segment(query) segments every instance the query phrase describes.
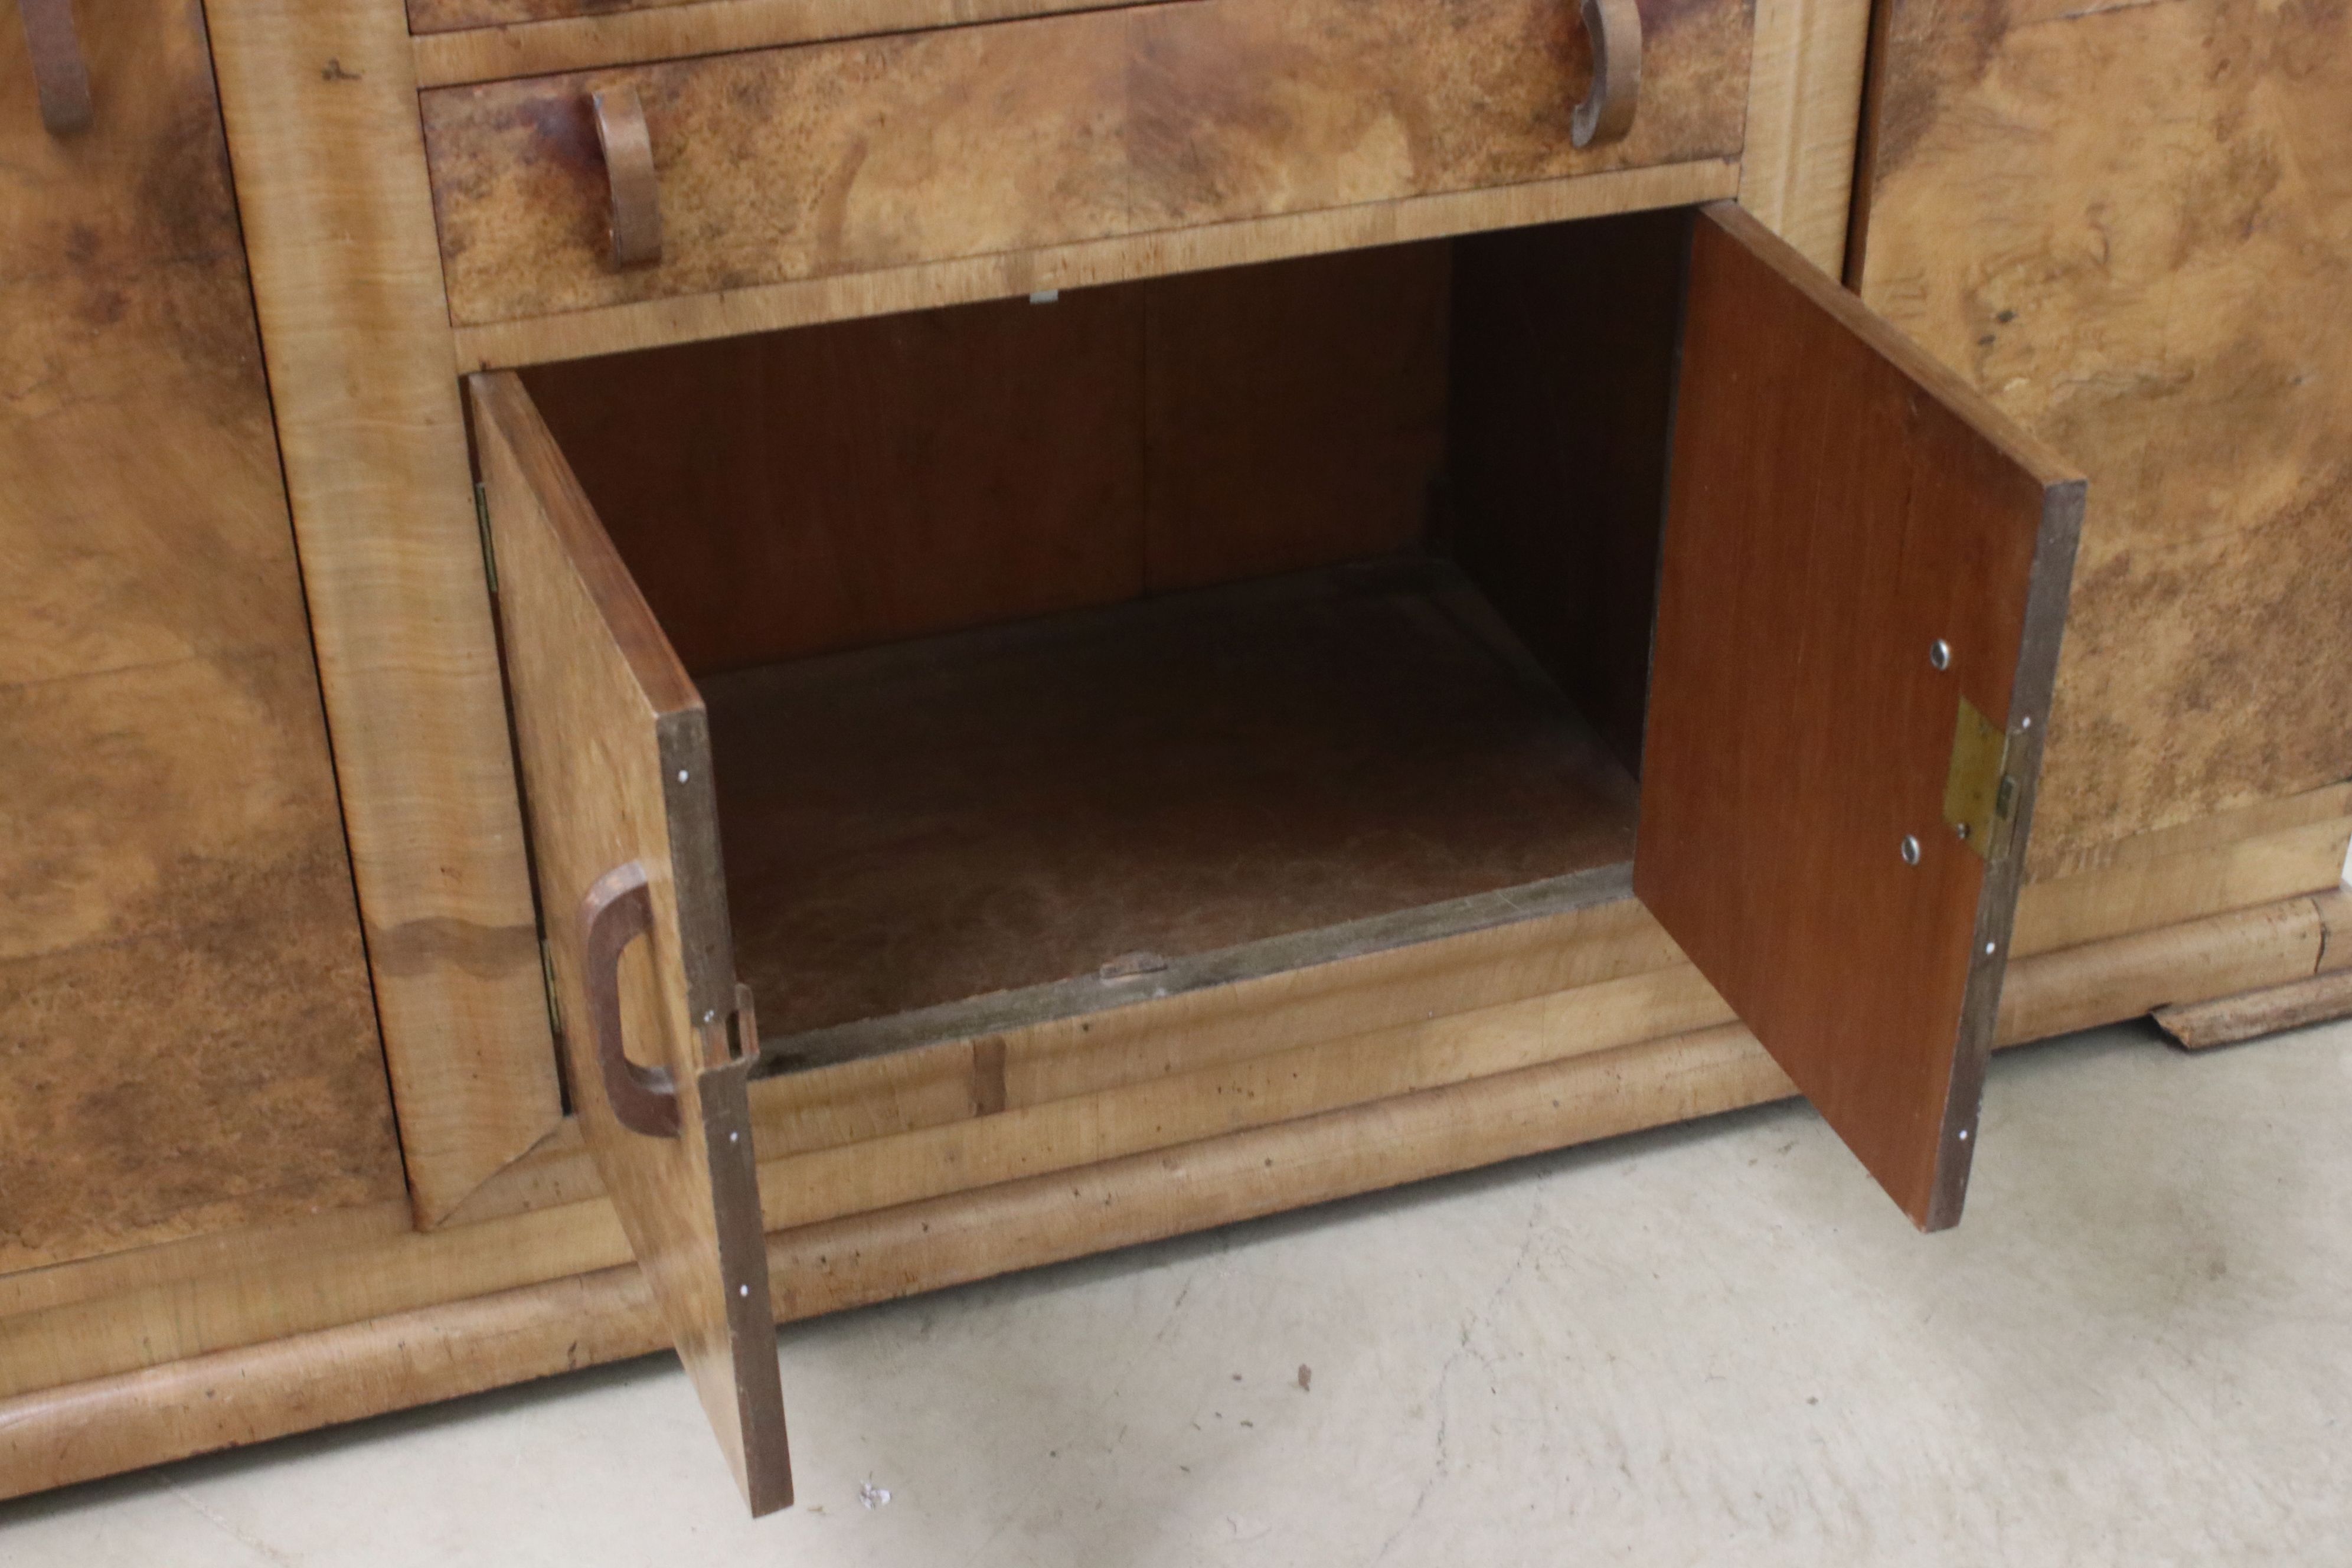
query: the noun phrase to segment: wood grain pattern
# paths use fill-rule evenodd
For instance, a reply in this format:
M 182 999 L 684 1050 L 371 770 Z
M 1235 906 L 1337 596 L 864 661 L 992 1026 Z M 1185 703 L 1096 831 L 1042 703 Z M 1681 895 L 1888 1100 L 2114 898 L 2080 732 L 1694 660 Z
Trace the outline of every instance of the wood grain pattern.
M 2341 680 L 2352 649 L 2352 15 L 2340 5 L 2201 0 L 2140 7 L 1898 0 L 1887 9 L 1867 242 L 1855 276 L 1866 300 L 2090 474 L 2094 490 L 2053 718 L 2036 870 L 2112 840 L 2352 776 L 2352 718 Z
M 708 688 L 739 958 L 772 1037 L 1083 975 L 1136 952 L 1166 960 L 1544 879 L 1625 859 L 1632 848 L 1633 785 L 1555 691 L 1535 687 L 1448 609 L 1444 569 L 1410 563 L 1303 574 L 735 675 Z
M 657 300 L 456 330 L 455 342 L 462 369 L 515 367 L 953 304 L 1101 286 L 1140 279 L 1444 237 L 1485 229 L 1562 222 L 1602 215 L 1704 203 L 1737 191 L 1738 163 L 1710 159 L 1352 205 L 894 268 Z
M 2116 867 L 2133 866 L 2273 835 L 2335 823 L 2352 816 L 2352 784 L 2337 784 L 2292 795 L 2259 802 L 2165 828 L 2149 829 L 2122 839 L 2105 842 L 2057 859 L 2057 865 L 2037 874 L 2037 880 L 2074 879 L 2086 873 Z
M 208 5 L 236 184 L 367 947 L 409 1182 L 420 1221 L 430 1225 L 548 1132 L 562 1116 L 509 735 L 421 153 L 406 35 L 398 10 L 375 0 L 214 0 Z
M 768 1251 L 779 1316 L 806 1316 L 934 1289 L 1784 1096 L 1794 1087 L 1744 1031 L 1721 1027 L 1638 1041 L 1618 1049 L 1094 1165 L 1077 1173 L 1046 1174 L 771 1236 Z M 11 1496 L 643 1353 L 662 1344 L 660 1321 L 637 1269 L 620 1267 L 19 1394 L 0 1403 L 0 1496 Z M 2002 1045 L 2133 1016 L 2201 986 L 2242 989 L 2308 973 L 2320 942 L 2315 900 L 2300 899 L 2019 963 L 2003 1000 Z M 436 1247 L 461 1232 L 407 1239 Z
M 1925 1229 L 1957 1223 L 2011 920 L 2082 498 L 2081 480 L 1744 213 L 1718 205 L 1694 225 L 1644 761 L 1636 890 L 1899 1205 Z M 2011 738 L 2005 773 L 2017 790 L 2013 833 L 1985 849 L 1959 842 L 1941 821 L 1955 712 L 1965 698 Z M 1949 670 L 1933 668 L 1927 649 L 1939 637 L 1954 649 Z
M 786 1200 L 800 1216 L 839 1215 L 859 1193 L 959 1191 L 958 1170 L 1018 1163 L 1027 1133 L 1052 1130 L 1057 1151 L 1087 1159 L 1164 1149 L 1148 1118 L 1086 1123 L 1084 1097 L 1151 1115 L 1150 1080 L 1176 1073 L 1246 1087 L 1256 1058 L 1324 1044 L 1331 1063 L 1349 1059 L 1349 1039 L 1369 1031 L 1404 1031 L 1405 1071 L 1444 1082 L 1456 1041 L 1484 1061 L 1554 1038 L 1568 1054 L 1728 1016 L 1689 1011 L 1695 978 L 1647 911 L 1625 897 L 1552 920 L 1530 921 L 1223 987 L 1182 994 L 1005 1038 L 1006 1110 L 1080 1097 L 1080 1103 L 1021 1122 L 976 1112 L 974 1051 L 921 1051 L 762 1080 L 753 1086 L 754 1135 L 772 1165 L 865 1141 L 877 1162 L 852 1192 L 795 1194 Z M 397 1206 L 142 1249 L 0 1279 L 0 1398 L 612 1267 L 630 1253 L 569 1123 L 511 1174 L 538 1183 L 541 1206 L 424 1234 L 408 1230 Z M 2017 1040 L 2308 976 L 2327 950 L 2352 941 L 2307 897 L 2163 928 L 2021 959 L 2004 992 L 2000 1037 Z M 2221 868 L 2244 847 L 2223 841 L 2171 857 L 2181 885 L 2210 893 L 2236 881 Z M 1545 1027 L 1519 1047 L 1482 1022 L 1517 1014 Z M 1352 1104 L 1344 1078 L 1319 1073 L 1324 1110 Z M 2021 928 L 2038 925 L 2033 908 L 2064 885 L 2029 887 Z M 960 1121 L 958 1138 L 897 1136 Z M 2333 885 L 2332 867 L 2305 886 Z
M 1134 4 L 1137 0 L 860 0 L 854 7 L 833 0 L 646 0 L 637 5 L 559 4 L 425 0 L 411 6 L 417 83 L 431 88 L 873 35 L 918 30 Z
M 698 675 L 1135 596 L 1143 590 L 1143 300 L 1135 289 L 1076 292 L 1048 307 L 1012 301 L 845 323 L 536 369 L 525 380 L 615 544 L 688 669 Z
M 1844 256 L 1874 5 L 1867 0 L 1756 0 L 1752 67 L 1738 200 L 1743 207 L 1824 271 L 1838 272 Z
M 792 1494 L 746 1090 L 752 1059 L 730 1049 L 735 980 L 715 818 L 709 734 L 701 700 L 608 541 L 518 378 L 509 374 L 475 378 L 469 389 L 499 582 L 499 614 L 537 869 L 574 1109 L 587 1145 L 739 1486 L 755 1516 L 789 1505 Z M 617 1022 L 635 1061 L 666 1072 L 677 1101 L 677 1136 L 652 1137 L 625 1126 L 604 1091 L 584 964 L 592 960 L 583 902 L 605 874 L 633 864 L 642 873 L 652 907 L 649 933 L 619 954 Z
M 1444 464 L 1450 248 L 1443 244 L 1388 247 L 1176 277 L 1143 285 L 1147 470 L 1146 584 L 1156 593 L 1337 563 L 1419 546 L 1429 530 L 1431 489 Z
M 201 13 L 186 0 L 140 0 L 84 16 L 83 38 L 107 113 L 72 138 L 53 137 L 37 114 L 24 31 L 0 20 L 0 1271 L 396 1198 L 403 1187 L 262 370 Z
M 764 1079 L 752 1089 L 770 1226 L 839 1217 L 845 1202 L 916 1201 L 970 1183 L 981 1170 L 1030 1171 L 1137 1152 L 1193 1128 L 1204 1134 L 1355 1103 L 1368 1082 L 1428 1087 L 1525 1064 L 1536 1049 L 1560 1058 L 1733 1016 L 1635 900 L 1619 900 L 1199 990 L 1129 1001 L 1114 1009 Z M 2091 875 L 2032 886 L 2022 898 L 2011 952 L 2021 959 L 2277 902 L 2334 883 L 2352 822 L 2326 791 L 2303 809 L 2336 815 L 2281 826 L 2274 811 L 2246 814 L 2247 837 L 2179 846 L 2168 835 Z M 2244 959 L 2239 936 L 2210 955 L 2171 945 L 2162 965 L 2135 972 L 2137 993 L 2161 999 L 2176 983 L 2190 993 Z M 546 1201 L 582 1200 L 596 1189 L 577 1145 L 550 1148 L 530 1164 Z M 2352 931 L 2314 927 L 2294 903 L 2307 956 L 2352 950 Z M 2049 992 L 2060 1028 L 2100 1003 L 2059 985 Z M 971 1123 L 1003 1111 L 1028 1112 L 1013 1122 Z
M 1142 594 L 1385 554 L 1420 542 L 1444 444 L 1445 247 L 1385 248 L 1069 293 L 1047 305 L 1008 300 L 534 368 L 525 382 L 688 669 L 698 675 L 1131 598 Z
M 1200 4 L 1093 13 L 425 92 L 422 101 L 453 320 L 461 326 L 1284 214 L 1738 153 L 1748 68 L 1746 8 L 1731 0 L 1695 0 L 1651 17 L 1646 103 L 1630 138 L 1580 154 L 1569 146 L 1567 121 L 1590 64 L 1580 23 L 1559 0 L 1527 0 L 1433 10 L 1412 0 L 1200 0 Z M 623 84 L 640 91 L 652 130 L 670 243 L 661 266 L 620 274 L 601 261 L 604 185 L 583 107 L 589 92 Z
M 860 34 L 961 25 L 1004 16 L 1088 8 L 1134 0 L 861 0 L 850 6 L 818 0 L 405 0 L 412 31 L 422 36 L 455 30 L 529 32 L 530 24 L 561 23 L 566 19 L 614 28 L 626 23 L 646 27 L 664 21 L 703 47 L 667 47 L 652 54 L 615 58 L 646 58 L 715 52 L 727 45 L 710 43 L 710 30 L 749 26 L 791 26 L 793 32 L 778 42 L 850 32 Z
M 2196 849 L 2153 858 L 2136 858 L 2035 885 L 2040 895 L 2021 904 L 2011 949 L 2018 954 L 2068 946 L 2183 921 L 2211 910 L 2245 907 L 2328 885 L 2330 867 L 2342 867 L 2352 825 L 2338 816 L 2236 840 L 2227 855 L 2209 856 Z
M 2297 982 L 2205 1003 L 2159 1009 L 2152 1016 L 2158 1027 L 2186 1050 L 2200 1050 L 2253 1040 L 2288 1030 L 2352 1016 L 2352 972 L 2336 971 Z

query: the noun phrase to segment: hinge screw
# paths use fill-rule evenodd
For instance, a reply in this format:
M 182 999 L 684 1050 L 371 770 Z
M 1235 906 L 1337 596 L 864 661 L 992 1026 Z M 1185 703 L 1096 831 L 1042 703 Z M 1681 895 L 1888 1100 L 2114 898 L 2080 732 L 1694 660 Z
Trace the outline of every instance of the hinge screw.
M 1900 847 L 1901 858 L 1906 865 L 1917 867 L 1921 859 L 1921 847 L 1917 837 L 1906 835 L 1903 837 Z

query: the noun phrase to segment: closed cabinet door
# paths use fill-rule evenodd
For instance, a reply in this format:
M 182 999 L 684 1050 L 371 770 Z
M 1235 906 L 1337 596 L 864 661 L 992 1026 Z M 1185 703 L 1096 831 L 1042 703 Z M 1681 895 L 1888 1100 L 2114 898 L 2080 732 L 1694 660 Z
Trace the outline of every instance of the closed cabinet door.
M 758 1037 L 747 997 L 735 984 L 704 705 L 518 378 L 499 373 L 469 383 L 516 731 L 570 1091 L 593 1160 L 730 1468 L 755 1515 L 789 1505 L 791 1483 L 748 1096 Z
M 2085 487 L 2072 469 L 1736 205 L 1703 208 L 1691 226 L 1643 766 L 1634 890 L 1890 1194 L 1926 1230 L 1955 1224 L 1960 1214 L 2031 818 Z

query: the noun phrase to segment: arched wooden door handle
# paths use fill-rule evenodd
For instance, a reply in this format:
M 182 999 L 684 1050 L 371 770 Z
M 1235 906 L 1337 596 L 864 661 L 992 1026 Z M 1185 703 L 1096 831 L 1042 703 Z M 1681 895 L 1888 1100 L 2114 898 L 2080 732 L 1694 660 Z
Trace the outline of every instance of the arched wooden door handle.
M 583 984 L 603 1088 L 615 1118 L 625 1129 L 650 1136 L 673 1137 L 681 1130 L 676 1089 L 667 1068 L 645 1068 L 630 1061 L 625 1052 L 618 968 L 621 955 L 631 942 L 653 930 L 653 909 L 646 874 L 640 862 L 632 861 L 604 875 L 584 895 L 582 907 Z
M 594 92 L 591 102 L 599 141 L 606 164 L 610 194 L 610 229 L 614 264 L 623 267 L 646 265 L 659 260 L 664 239 L 658 185 L 648 130 L 638 94 L 634 88 L 623 87 Z
M 1642 19 L 1634 0 L 1581 0 L 1581 12 L 1591 47 L 1593 77 L 1587 95 L 1575 108 L 1571 123 L 1572 144 L 1580 149 L 1621 140 L 1630 132 L 1638 108 L 1643 47 Z
M 49 132 L 59 135 L 86 129 L 92 121 L 94 112 L 89 78 L 69 0 L 17 0 L 27 42 L 41 117 Z

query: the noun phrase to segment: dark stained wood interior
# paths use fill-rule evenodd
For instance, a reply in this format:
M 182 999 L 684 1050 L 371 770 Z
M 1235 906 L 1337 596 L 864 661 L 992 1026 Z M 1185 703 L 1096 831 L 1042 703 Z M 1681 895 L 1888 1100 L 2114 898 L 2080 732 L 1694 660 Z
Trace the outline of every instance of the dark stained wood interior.
M 1134 289 L 1071 293 L 1051 307 L 1012 301 L 859 321 L 535 369 L 526 384 L 688 668 L 697 675 L 1130 597 L 1143 591 L 1143 293 Z
M 1430 490 L 1444 470 L 1447 433 L 1450 246 L 1431 243 L 1175 277 L 1148 286 L 1144 374 L 1148 426 L 1148 584 L 1153 589 L 1195 586 L 1328 564 L 1419 545 L 1428 527 Z
M 1638 769 L 1644 711 L 1689 213 L 1673 210 L 1469 237 L 1455 244 L 1452 310 L 1448 499 L 1451 550 L 1630 768 Z
M 1138 952 L 1177 958 L 1623 861 L 1633 847 L 1633 783 L 1450 570 L 1406 563 L 1368 564 L 1157 598 L 1136 605 L 744 672 L 707 682 L 739 967 L 760 998 L 763 1034 L 772 1037 L 1095 973 Z
M 547 366 L 522 373 L 533 398 L 688 668 L 697 675 L 1387 553 L 1422 540 L 1446 435 L 1446 246 L 1431 244 L 1353 252 L 1063 295 L 1054 303 L 990 302 Z
M 534 369 L 524 377 L 638 584 L 709 700 L 737 954 L 771 1040 L 1092 974 L 1139 952 L 1174 961 L 1546 880 L 1629 858 L 1685 216 L 1673 215 L 1307 258 L 1015 302 L 982 304 Z M 1438 557 L 1455 545 L 1477 583 Z

